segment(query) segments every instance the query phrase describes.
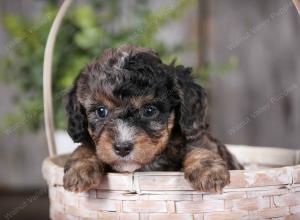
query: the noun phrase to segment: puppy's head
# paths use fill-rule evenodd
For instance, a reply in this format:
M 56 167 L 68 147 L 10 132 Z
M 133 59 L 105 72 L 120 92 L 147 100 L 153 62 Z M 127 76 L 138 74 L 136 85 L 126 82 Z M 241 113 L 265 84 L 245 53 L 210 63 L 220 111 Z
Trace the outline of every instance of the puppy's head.
M 171 132 L 176 123 L 180 126 L 185 135 L 195 135 L 188 126 L 197 126 L 195 121 L 188 125 L 191 121 L 183 116 L 192 112 L 188 110 L 190 106 L 197 112 L 196 106 L 192 104 L 195 97 L 189 97 L 188 91 L 183 88 L 188 87 L 186 77 L 191 70 L 176 66 L 163 64 L 160 59 L 152 50 L 129 45 L 124 45 L 119 48 L 106 50 L 101 57 L 85 67 L 76 80 L 68 96 L 67 111 L 69 117 L 68 126 L 68 132 L 75 142 L 88 142 L 95 145 L 98 157 L 117 171 L 133 171 L 152 161 L 156 155 L 164 150 L 170 138 Z M 195 118 L 195 116 L 187 116 L 187 118 Z

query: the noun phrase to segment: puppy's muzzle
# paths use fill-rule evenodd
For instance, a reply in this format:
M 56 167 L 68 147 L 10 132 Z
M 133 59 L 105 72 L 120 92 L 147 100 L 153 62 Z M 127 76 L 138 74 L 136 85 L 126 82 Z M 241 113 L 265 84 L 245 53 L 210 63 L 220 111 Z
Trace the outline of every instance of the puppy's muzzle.
M 115 143 L 113 146 L 114 152 L 118 155 L 122 157 L 124 157 L 128 155 L 133 149 L 133 144 L 129 142 L 125 142 L 123 143 Z

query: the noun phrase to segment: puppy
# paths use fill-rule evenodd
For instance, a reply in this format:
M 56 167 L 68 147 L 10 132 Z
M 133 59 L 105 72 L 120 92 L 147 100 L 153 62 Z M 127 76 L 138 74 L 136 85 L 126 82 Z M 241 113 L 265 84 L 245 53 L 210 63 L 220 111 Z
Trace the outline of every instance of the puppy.
M 161 171 L 183 171 L 185 177 L 194 189 L 202 191 L 215 192 L 221 192 L 224 186 L 230 183 L 229 169 L 242 169 L 242 167 L 223 145 L 209 134 L 206 119 L 206 111 L 207 107 L 206 94 L 203 88 L 194 83 L 190 75 L 192 69 L 181 66 L 165 65 L 153 50 L 130 45 L 124 45 L 120 47 L 105 50 L 101 57 L 85 67 L 76 79 L 73 86 L 67 96 L 66 110 L 68 117 L 68 132 L 74 142 L 82 143 L 73 153 L 65 165 L 65 172 L 63 180 L 65 189 L 74 192 L 86 191 L 96 186 L 101 182 L 101 178 L 108 172 Z

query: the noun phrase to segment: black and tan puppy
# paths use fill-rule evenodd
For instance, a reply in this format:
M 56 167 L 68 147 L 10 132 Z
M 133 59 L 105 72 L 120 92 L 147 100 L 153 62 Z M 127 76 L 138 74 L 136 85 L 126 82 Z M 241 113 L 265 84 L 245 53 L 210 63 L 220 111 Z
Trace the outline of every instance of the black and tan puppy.
M 230 181 L 229 169 L 242 169 L 242 167 L 226 148 L 208 133 L 206 119 L 206 93 L 201 87 L 193 82 L 190 75 L 191 69 L 180 66 L 169 65 L 163 64 L 157 54 L 150 49 L 129 45 L 124 45 L 118 48 L 105 50 L 102 56 L 85 67 L 74 82 L 74 86 L 69 93 L 66 107 L 68 115 L 68 132 L 74 141 L 82 144 L 74 152 L 65 165 L 64 188 L 71 191 L 78 192 L 86 191 L 100 183 L 102 177 L 108 172 L 159 171 L 184 171 L 185 177 L 196 190 L 220 192 Z

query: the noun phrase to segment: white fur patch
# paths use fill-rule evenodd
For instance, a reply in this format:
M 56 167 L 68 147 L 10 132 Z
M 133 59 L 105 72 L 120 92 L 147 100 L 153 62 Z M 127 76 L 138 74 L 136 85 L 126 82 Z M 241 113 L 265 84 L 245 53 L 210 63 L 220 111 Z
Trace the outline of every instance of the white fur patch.
M 119 172 L 133 172 L 138 169 L 142 166 L 136 163 L 128 162 L 123 161 L 125 162 L 120 162 L 115 164 L 112 166 L 114 170 L 118 171 Z
M 120 59 L 118 60 L 117 67 L 122 69 L 124 65 L 126 57 L 129 55 L 127 52 L 122 52 L 122 55 Z
M 121 143 L 124 142 L 132 142 L 136 133 L 135 129 L 132 127 L 128 126 L 128 124 L 122 120 L 117 120 L 116 125 L 116 137 L 117 141 Z

